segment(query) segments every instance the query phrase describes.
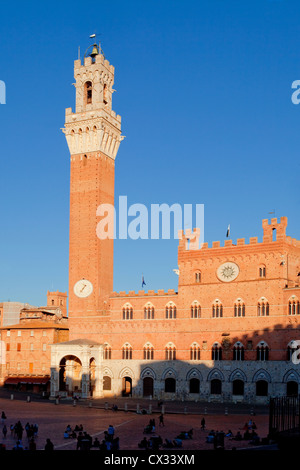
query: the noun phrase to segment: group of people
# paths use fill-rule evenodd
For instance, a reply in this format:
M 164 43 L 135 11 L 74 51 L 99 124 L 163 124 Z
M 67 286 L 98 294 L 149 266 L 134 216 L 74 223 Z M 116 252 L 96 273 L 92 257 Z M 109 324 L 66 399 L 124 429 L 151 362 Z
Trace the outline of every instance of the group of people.
M 77 439 L 77 445 L 76 450 L 91 450 L 92 448 L 97 449 L 101 451 L 114 451 L 119 450 L 119 437 L 115 437 L 115 430 L 113 425 L 109 425 L 108 428 L 104 433 L 104 438 L 101 443 L 97 437 L 93 440 L 92 438 L 86 431 L 80 430 Z
M 256 444 L 260 443 L 260 439 L 256 431 L 257 427 L 255 423 L 250 418 L 241 429 L 244 433 L 243 435 L 240 430 L 234 435 L 230 428 L 227 432 L 211 430 L 208 434 L 206 438 L 206 443 L 213 443 L 215 447 L 224 447 L 224 438 L 227 437 L 231 440 L 238 441 L 247 440 L 251 444 L 257 445 Z
M 172 440 L 166 438 L 164 442 L 160 435 L 155 435 L 155 419 L 151 418 L 148 423 L 144 429 L 144 434 L 153 434 L 148 440 L 145 436 L 138 444 L 138 447 L 142 449 L 149 449 L 156 450 L 162 447 L 169 448 L 182 447 L 182 441 L 188 439 L 193 439 L 193 429 L 186 431 L 181 431 L 178 436 L 177 436 Z M 164 427 L 164 415 L 162 412 L 159 417 L 159 427 Z
M 77 433 L 80 432 L 82 433 L 83 431 L 83 426 L 82 424 L 78 425 L 75 426 L 73 430 L 69 424 L 68 424 L 64 432 L 64 438 L 67 439 L 71 438 L 76 439 L 77 437 Z
M 28 421 L 24 426 L 19 419 L 15 424 L 7 425 L 7 417 L 4 411 L 2 411 L 1 415 L 2 431 L 4 443 L 3 441 L 0 445 L 0 450 L 6 450 L 7 446 L 6 441 L 9 427 L 11 438 L 15 440 L 15 444 L 12 446 L 12 450 L 16 451 L 22 450 L 26 450 L 33 451 L 37 450 L 36 441 L 38 434 L 38 424 L 30 424 Z M 44 449 L 47 451 L 54 450 L 54 446 L 50 439 L 47 439 Z M 24 443 L 24 430 L 28 441 Z

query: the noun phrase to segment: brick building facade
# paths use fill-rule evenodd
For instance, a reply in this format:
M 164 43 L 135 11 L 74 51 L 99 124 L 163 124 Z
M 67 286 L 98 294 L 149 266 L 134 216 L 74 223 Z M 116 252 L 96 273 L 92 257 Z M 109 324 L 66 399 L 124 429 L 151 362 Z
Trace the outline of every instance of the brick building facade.
M 300 291 L 300 242 L 286 235 L 287 218 L 263 220 L 263 241 L 258 243 L 258 237 L 251 237 L 249 242 L 239 238 L 235 244 L 230 240 L 199 246 L 199 231 L 181 233 L 178 250 L 178 293 L 173 290 L 166 291 L 113 292 L 113 240 L 97 238 L 97 209 L 99 204 L 114 203 L 114 180 L 115 160 L 121 139 L 121 118 L 112 111 L 114 69 L 94 44 L 93 55 L 75 61 L 74 73 L 76 84 L 76 108 L 74 113 L 68 107 L 64 131 L 71 156 L 69 315 L 70 341 L 52 345 L 51 362 L 51 395 L 79 393 L 82 397 L 123 395 L 202 400 L 244 401 L 251 403 L 267 401 L 269 396 L 298 393 L 300 378 L 299 366 L 292 361 L 293 343 L 299 337 Z

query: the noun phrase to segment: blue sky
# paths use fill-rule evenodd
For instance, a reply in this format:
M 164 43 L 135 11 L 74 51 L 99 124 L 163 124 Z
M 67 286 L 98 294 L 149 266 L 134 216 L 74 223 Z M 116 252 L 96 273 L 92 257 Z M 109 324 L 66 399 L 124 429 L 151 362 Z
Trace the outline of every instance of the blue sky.
M 0 105 L 0 170 L 1 174 L 0 237 L 0 301 L 14 300 L 39 305 L 45 304 L 47 290 L 68 291 L 69 154 L 63 132 L 65 107 L 74 107 L 73 63 L 81 46 L 81 56 L 90 44 L 89 35 L 96 31 L 107 59 L 115 66 L 113 109 L 122 116 L 122 133 L 126 136 L 117 155 L 115 196 L 126 195 L 129 203 L 201 204 L 205 204 L 205 240 L 210 243 L 215 240 L 224 240 L 229 222 L 233 241 L 240 237 L 262 236 L 261 222 L 274 209 L 277 217 L 288 216 L 288 234 L 300 240 L 299 197 L 299 141 L 300 107 L 291 103 L 292 81 L 300 79 L 300 2 L 289 0 L 270 0 L 144 1 L 84 2 L 74 0 L 59 2 L 6 2 L 1 4 L 0 79 L 6 81 L 7 105 Z M 177 288 L 177 240 L 115 240 L 114 287 L 115 291 L 140 289 L 142 272 L 146 282 L 146 289 Z

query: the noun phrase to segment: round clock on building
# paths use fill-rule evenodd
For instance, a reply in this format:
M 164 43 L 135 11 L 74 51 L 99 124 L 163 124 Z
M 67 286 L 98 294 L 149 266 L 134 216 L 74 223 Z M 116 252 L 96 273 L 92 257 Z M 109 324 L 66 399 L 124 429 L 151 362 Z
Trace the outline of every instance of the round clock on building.
M 81 298 L 83 298 L 87 297 L 91 294 L 93 290 L 93 286 L 91 282 L 85 279 L 80 279 L 82 280 L 77 281 L 74 286 L 74 291 L 75 295 Z
M 217 276 L 221 281 L 226 282 L 230 282 L 237 278 L 237 277 L 239 273 L 239 269 L 238 265 L 232 262 L 226 262 L 219 266 L 217 270 Z

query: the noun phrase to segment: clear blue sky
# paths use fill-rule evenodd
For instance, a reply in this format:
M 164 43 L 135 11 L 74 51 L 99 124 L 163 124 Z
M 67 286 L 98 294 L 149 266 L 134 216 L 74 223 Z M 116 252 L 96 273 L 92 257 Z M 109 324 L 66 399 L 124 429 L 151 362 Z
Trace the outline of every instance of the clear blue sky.
M 74 107 L 73 66 L 80 45 L 82 54 L 90 44 L 89 35 L 97 31 L 105 54 L 115 68 L 113 109 L 122 116 L 122 131 L 126 138 L 121 144 L 116 163 L 116 196 L 127 195 L 129 203 L 205 204 L 205 241 L 225 240 L 227 225 L 231 224 L 231 238 L 262 236 L 261 221 L 275 209 L 275 216 L 288 216 L 288 234 L 300 240 L 299 197 L 299 151 L 300 107 L 291 102 L 292 82 L 300 78 L 300 2 L 296 0 L 190 0 L 87 2 L 73 0 L 60 2 L 6 2 L 1 4 L 0 79 L 5 81 L 7 89 L 7 105 L 0 105 L 1 200 L 0 211 L 0 301 L 15 300 L 40 305 L 45 304 L 47 289 L 68 291 L 69 156 L 63 132 L 65 107 Z M 133 241 L 115 241 L 115 291 L 141 289 L 141 274 L 145 277 L 146 289 L 177 288 L 177 277 L 172 270 L 177 267 L 177 240 Z

